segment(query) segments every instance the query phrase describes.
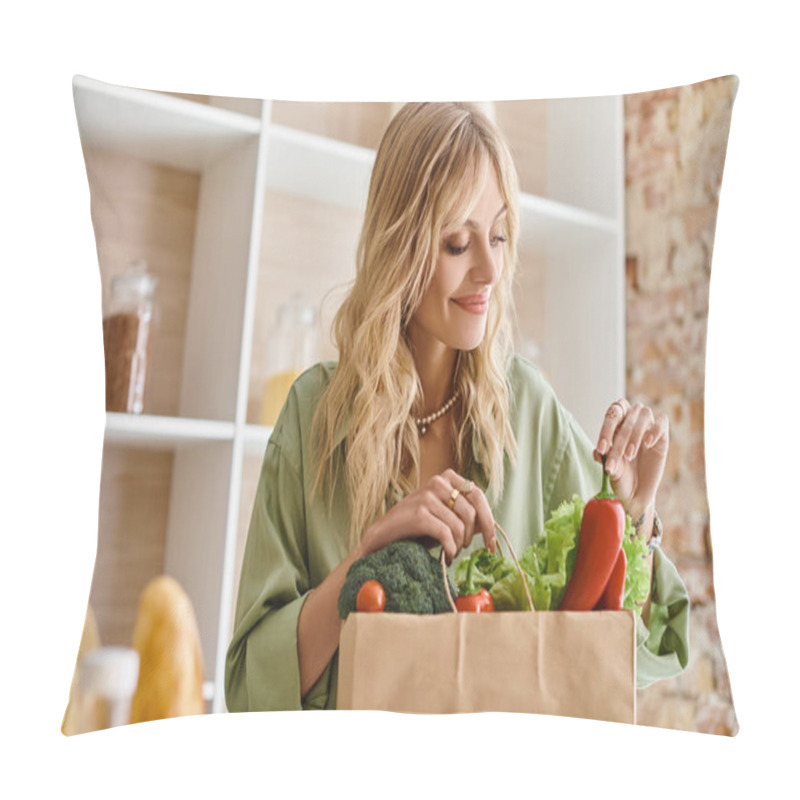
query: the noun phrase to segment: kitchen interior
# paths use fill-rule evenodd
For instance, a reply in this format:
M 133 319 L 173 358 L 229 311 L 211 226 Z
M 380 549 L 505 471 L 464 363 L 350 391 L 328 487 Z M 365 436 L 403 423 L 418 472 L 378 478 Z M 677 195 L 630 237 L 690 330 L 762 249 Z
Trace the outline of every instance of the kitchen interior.
M 72 733 L 185 714 L 226 713 L 222 677 L 245 541 L 264 448 L 292 380 L 315 361 L 337 359 L 329 327 L 354 275 L 356 248 L 374 151 L 396 107 L 390 103 L 308 103 L 181 95 L 115 86 L 76 76 L 73 90 L 89 187 L 103 298 L 102 314 L 106 376 L 106 429 L 102 457 L 97 556 L 71 698 L 62 731 Z M 595 429 L 608 397 L 625 393 L 624 107 L 621 97 L 483 103 L 509 140 L 520 178 L 521 235 L 516 294 L 518 351 L 540 366 L 584 428 Z M 597 325 L 597 298 L 605 309 L 603 326 Z M 164 670 L 140 669 L 158 661 Z

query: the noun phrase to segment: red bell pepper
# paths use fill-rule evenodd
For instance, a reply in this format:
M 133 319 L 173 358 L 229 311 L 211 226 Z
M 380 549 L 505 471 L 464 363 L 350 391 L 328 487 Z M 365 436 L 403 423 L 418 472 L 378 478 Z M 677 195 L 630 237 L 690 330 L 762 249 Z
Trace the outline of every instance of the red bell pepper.
M 604 456 L 603 461 L 603 481 L 600 493 L 587 502 L 582 516 L 576 562 L 569 582 L 558 610 L 588 611 L 594 609 L 604 592 L 620 552 L 625 528 L 626 514 L 621 502 L 616 498 L 611 490 Z
M 484 588 L 475 588 L 473 580 L 473 569 L 476 558 L 480 555 L 480 551 L 476 550 L 469 558 L 467 569 L 466 586 L 463 594 L 456 598 L 455 604 L 458 612 L 472 612 L 477 613 L 494 611 L 494 606 L 492 597 L 488 590 Z

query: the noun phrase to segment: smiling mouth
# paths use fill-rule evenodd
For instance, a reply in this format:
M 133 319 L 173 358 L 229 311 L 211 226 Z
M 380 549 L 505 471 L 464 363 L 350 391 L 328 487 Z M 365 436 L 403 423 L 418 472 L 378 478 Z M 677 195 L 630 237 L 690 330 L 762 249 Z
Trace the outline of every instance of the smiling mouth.
M 486 312 L 488 308 L 489 298 L 489 293 L 469 296 L 461 298 L 452 298 L 453 302 L 464 310 L 474 314 L 482 314 Z

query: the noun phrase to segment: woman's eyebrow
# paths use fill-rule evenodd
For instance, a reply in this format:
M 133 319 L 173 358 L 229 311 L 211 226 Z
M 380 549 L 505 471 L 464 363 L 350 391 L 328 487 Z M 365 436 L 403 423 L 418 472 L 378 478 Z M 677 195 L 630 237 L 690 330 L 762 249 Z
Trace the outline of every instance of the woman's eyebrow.
M 507 210 L 507 206 L 504 204 L 493 220 L 495 223 Z M 477 227 L 477 223 L 471 219 L 467 219 L 464 223 L 465 227 L 473 228 L 473 229 Z

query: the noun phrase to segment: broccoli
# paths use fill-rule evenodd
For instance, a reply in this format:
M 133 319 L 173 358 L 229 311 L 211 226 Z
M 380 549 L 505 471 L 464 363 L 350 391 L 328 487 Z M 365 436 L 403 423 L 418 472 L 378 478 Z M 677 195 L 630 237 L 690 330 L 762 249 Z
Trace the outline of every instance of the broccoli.
M 440 562 L 430 554 L 422 544 L 413 540 L 399 540 L 353 563 L 348 571 L 345 582 L 338 599 L 338 611 L 340 619 L 345 619 L 349 613 L 356 610 L 356 597 L 363 583 L 371 579 L 379 581 L 383 587 L 386 595 L 385 612 L 428 614 L 448 612 L 452 610 L 445 590 Z M 447 576 L 452 598 L 457 596 L 452 580 Z

